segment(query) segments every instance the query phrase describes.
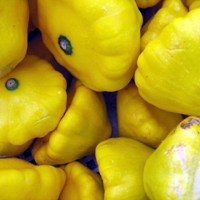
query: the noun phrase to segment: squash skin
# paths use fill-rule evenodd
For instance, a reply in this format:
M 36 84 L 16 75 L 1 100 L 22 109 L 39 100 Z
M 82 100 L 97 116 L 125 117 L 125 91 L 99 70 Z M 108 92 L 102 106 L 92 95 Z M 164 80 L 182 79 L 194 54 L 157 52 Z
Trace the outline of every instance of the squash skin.
M 196 41 L 200 41 L 200 36 L 199 32 L 200 28 L 199 20 L 200 16 L 200 9 L 194 9 L 183 17 L 176 18 L 165 27 L 155 39 L 148 43 L 144 50 L 140 55 L 138 59 L 138 66 L 134 78 L 140 94 L 146 101 L 164 110 L 189 115 L 194 115 L 198 116 L 200 113 L 200 95 L 199 91 L 200 79 L 199 75 L 200 55 L 200 44 Z
M 140 52 L 140 29 L 143 21 L 142 16 L 134 0 L 117 1 L 117 0 L 108 1 L 104 0 L 93 1 L 89 0 L 85 1 L 68 1 L 64 0 L 60 1 L 52 0 L 38 0 L 38 27 L 42 33 L 43 42 L 52 53 L 58 62 L 58 63 L 67 68 L 70 73 L 79 80 L 87 87 L 96 91 L 115 91 L 120 89 L 127 85 L 135 72 L 137 59 Z

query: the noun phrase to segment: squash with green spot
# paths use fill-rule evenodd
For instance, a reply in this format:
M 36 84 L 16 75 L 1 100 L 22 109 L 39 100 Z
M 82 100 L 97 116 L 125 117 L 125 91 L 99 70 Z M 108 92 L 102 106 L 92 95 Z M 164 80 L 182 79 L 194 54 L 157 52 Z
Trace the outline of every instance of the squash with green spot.
M 68 69 L 71 74 L 82 82 L 87 87 L 96 91 L 116 91 L 128 84 L 132 77 L 136 68 L 136 61 L 140 51 L 140 30 L 142 23 L 142 16 L 134 0 L 111 0 L 113 1 L 99 0 L 94 1 L 90 0 L 82 1 L 81 0 L 71 1 L 63 0 L 59 1 L 53 0 L 37 0 L 38 10 L 38 28 L 40 29 L 44 43 L 52 53 L 60 64 Z
M 0 80 L 0 91 L 1 95 L 0 102 L 0 144 L 0 156 L 14 156 L 18 155 L 28 148 L 33 139 L 44 136 L 54 129 L 57 125 L 62 116 L 65 111 L 67 98 L 66 89 L 67 85 L 66 80 L 61 73 L 56 71 L 50 63 L 38 57 L 28 55 L 18 64 L 14 70 L 2 78 Z

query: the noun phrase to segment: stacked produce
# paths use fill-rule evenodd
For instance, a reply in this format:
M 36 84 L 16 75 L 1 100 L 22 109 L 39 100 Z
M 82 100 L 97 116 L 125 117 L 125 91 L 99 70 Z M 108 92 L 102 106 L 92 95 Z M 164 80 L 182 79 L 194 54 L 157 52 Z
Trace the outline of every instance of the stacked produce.
M 200 0 L 149 0 L 143 1 L 135 0 L 95 0 L 75 1 L 59 0 L 9 0 L 9 2 L 0 1 L 2 27 L 0 31 L 1 36 L 0 93 L 0 118 L 0 195 L 2 200 L 22 199 L 45 200 L 149 200 L 166 200 L 170 199 L 185 200 L 200 200 L 200 189 L 199 185 L 200 175 L 200 95 L 199 91 L 200 81 L 199 69 L 200 63 Z M 94 171 L 83 164 L 80 160 L 90 156 L 94 156 L 99 172 Z M 115 116 L 110 114 L 110 108 L 107 102 L 106 94 L 115 94 L 114 100 Z M 27 150 L 31 150 L 32 162 L 21 157 Z

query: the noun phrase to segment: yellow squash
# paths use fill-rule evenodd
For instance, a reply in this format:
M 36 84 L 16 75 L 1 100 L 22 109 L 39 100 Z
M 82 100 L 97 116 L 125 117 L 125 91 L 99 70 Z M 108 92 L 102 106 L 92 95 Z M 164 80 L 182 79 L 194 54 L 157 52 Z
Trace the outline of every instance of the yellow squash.
M 139 94 L 136 86 L 134 83 L 130 83 L 130 84 L 121 90 L 117 94 L 117 109 L 118 135 L 120 136 L 129 137 L 139 141 L 153 148 L 157 148 L 162 141 L 170 132 L 176 125 L 182 121 L 182 115 L 165 111 L 154 106 L 145 101 Z
M 147 8 L 152 7 L 157 5 L 155 4 L 157 4 L 162 0 L 135 0 L 136 3 L 139 8 L 144 8 L 142 9 Z
M 42 33 L 43 40 L 45 44 L 53 54 L 59 63 L 66 68 L 87 87 L 96 91 L 114 91 L 123 88 L 130 80 L 136 68 L 136 62 L 140 49 L 140 30 L 142 23 L 142 16 L 134 0 L 113 0 L 109 1 L 105 0 L 84 0 L 86 1 L 78 0 L 74 1 L 60 0 L 37 0 L 38 16 L 38 26 Z
M 200 198 L 199 176 L 200 170 L 200 118 L 192 116 L 185 119 L 177 125 L 177 126 L 167 137 L 160 145 L 150 156 L 147 160 L 145 165 L 144 172 L 144 184 L 145 190 L 148 196 L 152 200 L 167 200 L 171 199 L 176 200 L 199 200 Z
M 187 14 L 188 10 L 186 6 L 185 7 L 182 1 L 183 0 L 165 0 L 162 2 L 162 6 L 160 8 L 149 20 L 142 28 L 141 33 L 142 31 L 141 42 L 141 50 L 143 51 L 146 45 L 157 36 L 164 27 L 170 22 L 174 19 L 178 17 L 181 17 Z
M 46 60 L 58 71 L 62 73 L 62 74 L 65 78 L 66 79 L 68 84 L 70 83 L 70 75 L 66 68 L 65 68 L 59 64 L 56 60 L 53 55 L 44 44 L 42 40 L 41 34 L 40 32 L 36 34 L 29 42 L 27 50 L 26 55 L 34 55 Z
M 153 149 L 133 139 L 124 137 L 118 137 L 116 138 L 110 138 L 98 144 L 96 148 L 96 158 L 98 165 L 100 174 L 103 180 L 104 188 L 105 191 L 104 196 L 104 200 L 149 200 L 144 190 L 143 183 L 143 172 L 145 163 L 147 159 L 154 151 Z
M 0 160 L 0 177 L 1 175 L 0 184 L 0 188 L 1 200 L 14 200 L 18 199 L 23 200 L 57 200 L 60 194 L 65 183 L 66 177 L 64 172 L 62 169 L 47 165 L 36 166 L 24 160 L 16 158 L 5 158 Z
M 26 56 L 17 66 L 14 70 L 2 78 L 0 80 L 0 92 L 1 96 L 0 101 L 0 143 L 0 156 L 14 156 L 23 152 L 30 144 L 33 139 L 39 137 L 43 137 L 53 130 L 54 130 L 65 111 L 67 98 L 66 91 L 66 81 L 62 75 L 62 74 L 56 71 L 51 64 L 46 61 L 35 56 Z
M 67 92 L 68 98 L 68 103 L 66 111 L 63 117 L 54 131 L 50 132 L 45 138 L 37 139 L 33 147 L 33 156 L 35 160 L 38 164 L 49 164 L 53 165 L 64 164 L 69 162 L 74 161 L 82 157 L 94 154 L 96 145 L 100 142 L 110 137 L 112 130 L 111 124 L 109 119 L 104 98 L 102 93 L 96 92 L 84 86 L 79 80 L 73 79 L 72 83 Z
M 200 8 L 200 1 L 198 0 L 186 0 L 186 4 L 189 8 L 189 10 L 194 10 L 192 9 Z
M 27 47 L 28 35 L 29 13 L 28 0 L 8 0 L 10 1 L 1 0 L 0 3 L 0 7 L 1 11 L 0 18 L 1 23 L 0 36 L 1 40 L 0 41 L 0 78 L 4 76 L 14 69 L 19 62 L 21 62 L 24 57 L 26 53 Z
M 59 200 L 104 200 L 104 193 L 103 182 L 100 176 L 79 162 L 78 161 L 74 161 L 66 165 L 61 166 L 61 168 L 65 171 L 66 177 L 66 181 L 62 191 L 59 197 Z
M 188 115 L 200 115 L 200 95 L 199 91 L 200 79 L 200 44 L 199 46 L 200 36 L 199 32 L 200 28 L 199 18 L 200 20 L 200 9 L 194 9 L 186 14 L 184 17 L 178 17 L 165 26 L 160 33 L 155 39 L 148 43 L 144 50 L 140 55 L 138 59 L 138 67 L 135 73 L 135 77 L 134 78 L 140 94 L 146 101 L 155 106 L 167 111 L 185 114 Z

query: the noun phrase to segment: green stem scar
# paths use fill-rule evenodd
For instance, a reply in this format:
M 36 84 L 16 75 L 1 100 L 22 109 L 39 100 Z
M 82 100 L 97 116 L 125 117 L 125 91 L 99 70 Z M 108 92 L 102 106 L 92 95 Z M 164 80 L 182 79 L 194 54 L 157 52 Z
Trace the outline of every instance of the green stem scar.
M 11 78 L 7 80 L 5 84 L 6 89 L 12 91 L 18 88 L 19 84 L 18 80 L 14 78 Z
M 72 47 L 70 42 L 66 37 L 61 35 L 58 39 L 58 43 L 60 47 L 64 52 L 64 53 L 68 55 L 72 55 Z

